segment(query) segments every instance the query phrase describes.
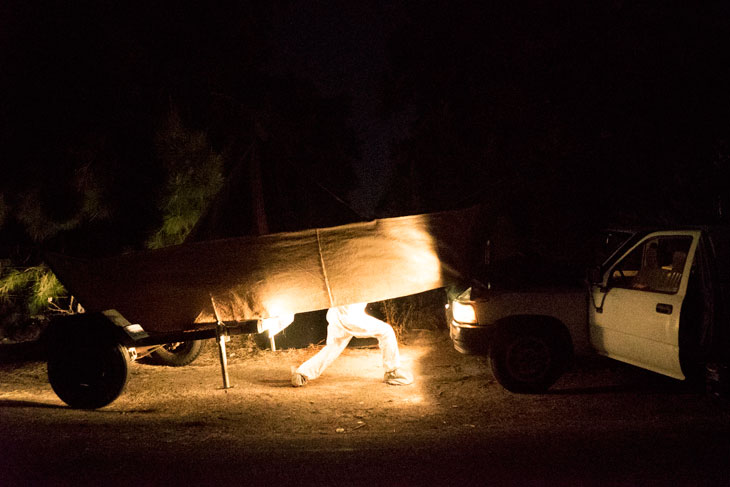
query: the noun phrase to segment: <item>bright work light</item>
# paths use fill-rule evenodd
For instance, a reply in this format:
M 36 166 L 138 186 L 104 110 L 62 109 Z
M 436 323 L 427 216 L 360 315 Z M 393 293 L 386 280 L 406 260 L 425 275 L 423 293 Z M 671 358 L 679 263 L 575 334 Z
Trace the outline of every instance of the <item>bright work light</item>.
M 475 323 L 477 322 L 475 309 L 472 304 L 467 304 L 456 301 L 452 302 L 452 314 L 455 321 L 462 323 Z

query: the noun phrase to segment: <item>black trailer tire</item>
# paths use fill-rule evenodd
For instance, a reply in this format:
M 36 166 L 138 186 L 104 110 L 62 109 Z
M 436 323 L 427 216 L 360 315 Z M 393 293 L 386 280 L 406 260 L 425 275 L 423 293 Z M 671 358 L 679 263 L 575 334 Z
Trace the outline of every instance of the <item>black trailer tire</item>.
M 500 330 L 495 336 L 489 355 L 490 364 L 496 380 L 507 390 L 517 393 L 545 393 L 566 370 L 572 357 L 572 346 L 561 331 L 552 326 L 538 326 L 513 326 Z
M 95 343 L 82 339 L 78 344 L 68 340 L 61 348 L 49 352 L 48 363 L 48 375 L 51 386 L 60 399 L 73 408 L 86 409 L 96 409 L 110 404 L 124 391 L 128 378 L 128 366 L 129 356 L 126 348 L 119 344 L 105 340 Z
M 193 340 L 189 341 L 172 343 L 164 345 L 151 353 L 152 360 L 159 365 L 164 365 L 178 367 L 188 365 L 198 358 L 204 347 L 204 340 Z

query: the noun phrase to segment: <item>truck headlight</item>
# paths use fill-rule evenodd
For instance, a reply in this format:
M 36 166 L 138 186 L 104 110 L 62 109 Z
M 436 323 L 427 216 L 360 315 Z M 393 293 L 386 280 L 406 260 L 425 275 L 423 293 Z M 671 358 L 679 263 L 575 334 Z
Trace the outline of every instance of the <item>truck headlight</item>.
M 456 301 L 452 302 L 452 315 L 454 320 L 461 323 L 477 323 L 476 312 L 473 304 L 467 304 Z

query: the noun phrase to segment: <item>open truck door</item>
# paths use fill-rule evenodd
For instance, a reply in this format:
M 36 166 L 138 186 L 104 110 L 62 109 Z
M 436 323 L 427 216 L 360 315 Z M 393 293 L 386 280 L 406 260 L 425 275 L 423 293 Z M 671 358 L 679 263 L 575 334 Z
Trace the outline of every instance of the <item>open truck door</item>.
M 603 355 L 678 379 L 685 379 L 680 360 L 680 316 L 687 292 L 688 282 L 701 234 L 700 230 L 651 232 L 628 249 L 604 270 L 601 276 L 601 282 L 592 284 L 590 290 L 592 302 L 589 311 L 590 340 L 595 349 Z

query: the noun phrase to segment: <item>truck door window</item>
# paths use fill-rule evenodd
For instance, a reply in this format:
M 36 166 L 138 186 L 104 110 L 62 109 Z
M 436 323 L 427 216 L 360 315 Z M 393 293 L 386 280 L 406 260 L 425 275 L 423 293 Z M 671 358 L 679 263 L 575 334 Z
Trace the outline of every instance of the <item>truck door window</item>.
M 671 294 L 678 292 L 687 256 L 693 237 L 679 237 L 669 236 L 649 239 L 634 249 L 627 255 L 613 268 L 609 281 L 609 287 L 615 287 Z

